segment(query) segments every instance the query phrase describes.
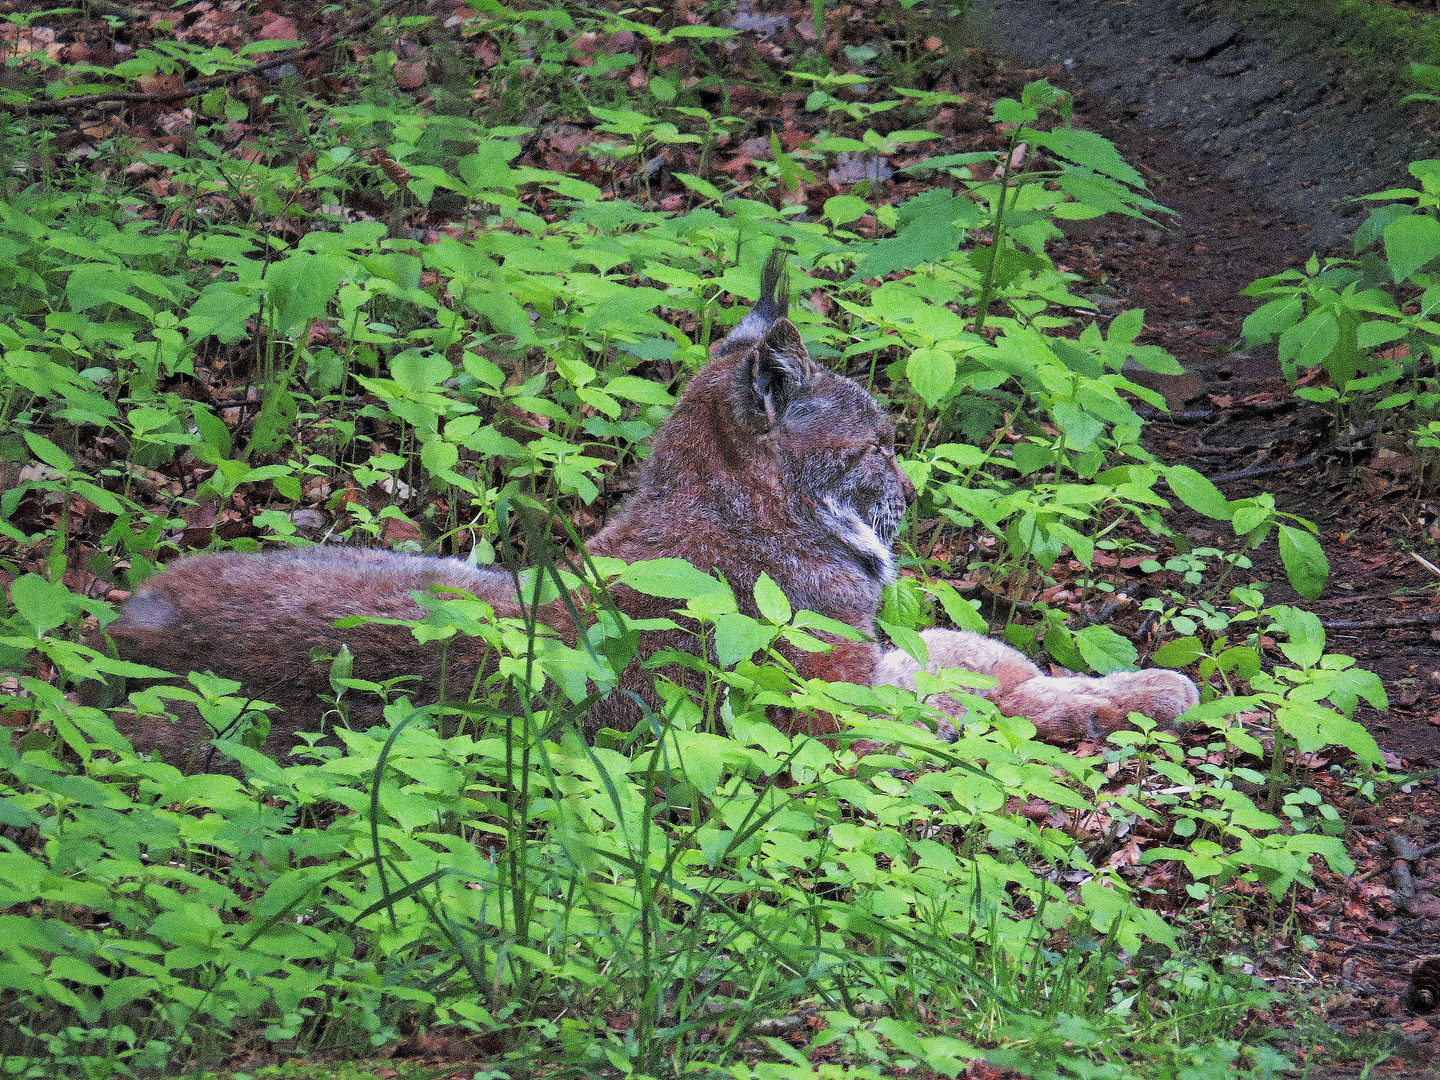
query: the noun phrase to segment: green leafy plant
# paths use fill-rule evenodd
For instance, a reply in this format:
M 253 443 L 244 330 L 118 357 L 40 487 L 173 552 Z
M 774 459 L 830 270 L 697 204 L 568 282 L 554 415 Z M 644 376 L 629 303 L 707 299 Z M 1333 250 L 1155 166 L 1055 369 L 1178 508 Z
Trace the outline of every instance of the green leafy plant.
M 0 658 L 17 676 L 5 704 L 27 729 L 0 749 L 0 1008 L 18 1021 L 0 1037 L 8 1076 L 196 1073 L 248 1038 L 297 1054 L 381 1046 L 416 1028 L 455 1027 L 493 1048 L 488 1075 L 557 1067 L 637 1076 L 813 1074 L 811 1059 L 777 1034 L 815 1015 L 811 1049 L 832 1045 L 860 1072 L 955 1068 L 970 1058 L 1044 1075 L 1273 1075 L 1280 1061 L 1251 1017 L 1275 1000 L 1230 955 L 1203 956 L 1204 918 L 1173 924 L 1146 903 L 1150 867 L 1174 872 L 1207 911 L 1250 884 L 1277 901 L 1346 859 L 1308 775 L 1317 754 L 1348 750 L 1373 785 L 1374 753 L 1349 718 L 1357 698 L 1384 702 L 1374 678 L 1326 651 L 1314 619 L 1229 579 L 1273 535 L 1293 585 L 1309 598 L 1326 578 L 1313 530 L 1263 497 L 1229 501 L 1197 473 L 1153 461 L 1134 402 L 1164 402 L 1123 375 L 1126 362 L 1175 371 L 1134 310 L 1098 324 L 1045 249 L 1062 219 L 1162 213 L 1109 142 L 1069 126 L 1068 98 L 1043 82 L 995 105 L 1005 145 L 924 159 L 928 114 L 960 96 L 881 85 L 871 69 L 762 72 L 754 85 L 804 89 L 818 124 L 731 180 L 712 155 L 739 120 L 716 120 L 700 95 L 729 93 L 720 46 L 737 32 L 634 12 L 483 5 L 456 18 L 466 71 L 424 108 L 395 90 L 396 35 L 444 36 L 423 17 L 384 15 L 337 101 L 288 83 L 205 89 L 184 150 L 100 145 L 90 168 L 8 170 L 0 233 L 0 466 L 19 468 L 0 500 L 0 558 L 15 567 L 0 633 Z M 1013 597 L 1008 638 L 1079 669 L 1115 671 L 1139 660 L 1137 643 L 1107 625 L 1074 626 L 1045 596 L 1073 562 L 1093 590 L 1114 589 L 1097 557 L 1144 549 L 1184 585 L 1155 599 L 1176 634 L 1153 658 L 1216 680 L 1196 718 L 1217 731 L 1204 749 L 1143 726 L 1081 758 L 1033 740 L 1034 726 L 975 699 L 955 744 L 933 738 L 934 709 L 902 690 L 803 682 L 774 650 L 834 629 L 762 578 L 750 618 L 726 584 L 683 565 L 589 565 L 560 581 L 598 599 L 609 580 L 671 598 L 703 639 L 696 692 L 661 682 L 662 708 L 637 731 L 580 739 L 575 720 L 626 664 L 634 640 L 601 613 L 584 643 L 538 642 L 534 623 L 497 621 L 466 597 L 432 598 L 411 631 L 430 642 L 477 636 L 500 657 L 495 678 L 460 699 L 416 710 L 404 684 L 373 686 L 336 658 L 325 734 L 282 761 L 262 754 L 267 711 L 212 675 L 132 693 L 124 708 L 198 715 L 210 733 L 184 762 L 136 752 L 117 727 L 120 702 L 88 703 L 99 676 L 153 677 L 72 631 L 114 613 L 79 581 L 134 586 L 180 548 L 338 537 L 544 564 L 546 544 L 515 522 L 517 503 L 564 532 L 599 514 L 692 373 L 758 290 L 758 264 L 781 241 L 794 252 L 798 323 L 815 357 L 864 380 L 900 420 L 905 466 L 922 492 L 916 517 L 945 527 L 903 539 L 907 568 L 881 615 L 890 637 L 911 649 L 929 621 L 987 631 L 976 600 L 947 577 L 971 571 Z M 275 43 L 236 51 L 160 38 L 105 72 L 60 71 L 52 88 L 5 86 L 6 104 L 126 88 L 156 74 L 238 72 Z M 811 207 L 791 200 L 845 152 L 942 182 L 907 198 L 875 176 Z M 1185 549 L 1163 519 L 1172 498 L 1234 529 L 1237 550 Z M 1338 341 L 1362 289 L 1284 278 L 1273 300 L 1329 305 Z M 767 717 L 775 706 L 825 712 L 846 722 L 836 745 L 786 736 Z M 6 118 L 6 160 L 62 161 L 52 129 Z M 594 123 L 555 165 L 532 149 L 558 115 Z M 1395 216 L 1372 237 L 1413 263 L 1429 234 Z M 228 125 L 279 114 L 243 158 L 229 151 Z M 952 568 L 939 553 L 960 534 L 980 541 Z M 1117 859 L 1141 822 L 1165 839 Z M 926 688 L 964 695 L 977 678 L 950 674 Z M 877 45 L 848 43 L 856 64 L 887 63 Z M 1268 737 L 1234 720 L 1242 709 L 1267 713 Z M 152 189 L 127 179 L 132 162 L 165 178 Z M 1382 340 L 1359 319 L 1355 348 Z M 614 42 L 580 67 L 583 44 Z M 892 750 L 856 756 L 857 737 Z

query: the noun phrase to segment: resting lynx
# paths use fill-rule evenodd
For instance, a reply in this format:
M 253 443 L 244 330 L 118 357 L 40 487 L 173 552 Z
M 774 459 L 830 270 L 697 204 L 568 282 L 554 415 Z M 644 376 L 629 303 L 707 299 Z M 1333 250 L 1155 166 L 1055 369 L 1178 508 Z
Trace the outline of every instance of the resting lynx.
M 894 574 L 890 544 L 914 489 L 895 459 L 893 425 L 861 385 L 814 364 L 791 321 L 781 259 L 772 257 L 763 273 L 761 299 L 698 372 L 659 432 L 633 492 L 587 547 L 590 553 L 628 561 L 672 556 L 723 574 L 744 607 L 762 571 L 780 586 L 792 605 L 844 622 L 872 637 L 882 591 Z M 355 656 L 354 676 L 377 680 L 403 675 L 420 676 L 406 687 L 420 701 L 442 695 L 439 650 L 417 642 L 406 628 L 371 624 L 340 631 L 332 624 L 346 614 L 418 619 L 424 612 L 409 593 L 447 585 L 473 593 L 504 616 L 520 613 L 510 574 L 443 559 L 343 547 L 318 547 L 256 555 L 218 554 L 183 558 L 141 587 L 109 630 L 122 656 L 173 671 L 208 670 L 242 682 L 244 694 L 280 705 L 266 749 L 275 752 L 292 743 L 294 731 L 318 729 L 329 677 L 309 659 L 315 646 L 332 655 L 345 643 Z M 1075 680 L 1073 709 L 1060 708 L 1041 728 L 1042 737 L 1064 740 L 1100 724 L 1118 723 L 1131 708 L 1170 720 L 1195 700 L 1194 686 L 1180 674 L 1155 672 L 1170 695 L 1118 690 L 1099 680 Z M 1048 682 L 1018 652 L 986 639 L 933 631 L 931 650 L 946 665 L 1020 672 L 1036 684 Z M 838 641 L 828 653 L 794 653 L 790 658 L 804 677 L 871 683 L 881 652 L 873 642 Z M 631 663 L 617 691 L 589 710 L 586 735 L 602 727 L 633 728 L 643 714 L 633 695 L 655 708 L 654 673 Z M 446 661 L 447 691 L 463 697 L 484 660 L 474 640 L 461 638 Z M 146 722 L 138 733 L 141 743 L 188 756 L 198 735 L 193 726 Z M 670 615 L 671 604 L 620 586 L 611 591 L 616 605 L 633 619 Z M 642 635 L 640 660 L 661 649 L 690 647 L 691 635 L 673 630 Z M 577 631 L 561 605 L 550 605 L 543 618 L 571 643 Z M 821 736 L 837 731 L 832 717 L 780 721 Z M 903 683 L 908 659 L 886 658 L 882 679 Z M 672 668 L 666 672 L 684 683 L 688 674 Z M 998 701 L 1022 700 L 1008 691 Z

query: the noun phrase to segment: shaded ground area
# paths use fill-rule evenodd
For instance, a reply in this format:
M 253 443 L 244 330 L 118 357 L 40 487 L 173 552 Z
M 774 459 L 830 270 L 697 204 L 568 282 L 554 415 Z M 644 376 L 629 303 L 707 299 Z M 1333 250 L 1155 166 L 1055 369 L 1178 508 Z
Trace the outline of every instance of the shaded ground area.
M 1332 200 L 1403 181 L 1408 154 L 1424 154 L 1430 117 L 1375 107 L 1372 100 L 1344 96 L 1366 84 L 1341 72 L 1325 89 L 1316 81 L 1301 94 L 1347 124 L 1309 129 L 1306 154 L 1276 154 L 1285 183 L 1238 167 L 1261 151 L 1265 127 L 1238 97 L 1206 114 L 1205 124 L 1178 130 L 1159 87 L 1175 83 L 1174 95 L 1204 97 L 1208 74 L 1188 72 L 1170 57 L 1214 39 L 1269 72 L 1271 63 L 1298 76 L 1303 65 L 1263 36 L 1273 25 L 1233 17 L 1240 5 L 1130 5 L 1117 0 L 1037 0 L 1031 5 L 1000 0 L 992 5 L 992 18 L 1032 11 L 1032 22 L 1008 24 L 1029 56 L 1066 54 L 1074 65 L 1059 64 L 1043 73 L 1079 91 L 1079 122 L 1110 137 L 1146 176 L 1155 198 L 1179 214 L 1166 230 L 1106 219 L 1090 233 L 1076 229 L 1065 257 L 1075 270 L 1096 277 L 1118 307 L 1143 306 L 1150 338 L 1175 353 L 1191 374 L 1155 384 L 1170 397 L 1174 418 L 1154 425 L 1155 450 L 1170 462 L 1185 461 L 1217 481 L 1231 499 L 1272 491 L 1281 507 L 1317 522 L 1333 567 L 1330 584 L 1314 608 L 1328 624 L 1333 643 L 1382 675 L 1391 697 L 1392 713 L 1366 717 L 1382 744 L 1419 767 L 1440 766 L 1440 652 L 1429 621 L 1440 578 L 1420 561 L 1440 537 L 1429 502 L 1416 498 L 1409 457 L 1363 431 L 1338 425 L 1329 410 L 1291 396 L 1275 365 L 1273 350 L 1239 351 L 1241 321 L 1257 305 L 1238 293 L 1253 280 L 1302 263 L 1360 222 Z M 1168 58 L 1139 66 L 1118 91 L 1111 61 L 1127 52 Z M 1356 132 L 1389 130 L 1384 142 L 1400 157 L 1384 168 Z M 1190 539 L 1198 544 L 1220 543 L 1226 538 L 1197 521 Z M 1232 156 L 1198 153 L 1194 141 L 1235 146 Z M 1272 600 L 1288 598 L 1278 565 L 1272 569 Z M 1313 64 L 1312 80 L 1331 69 Z
M 1402 182 L 1409 159 L 1434 156 L 1433 117 L 1391 109 L 1362 78 L 1313 51 L 1315 24 L 1280 30 L 1237 4 L 1136 4 L 1118 0 L 989 0 L 986 26 L 994 44 L 1031 70 L 1009 73 L 1017 82 L 1041 74 L 1077 92 L 1077 122 L 1108 136 L 1145 175 L 1156 200 L 1180 213 L 1167 230 L 1108 220 L 1071 232 L 1061 260 L 1090 277 L 1117 308 L 1144 307 L 1148 338 L 1173 352 L 1188 368 L 1187 376 L 1154 383 L 1171 401 L 1173 416 L 1153 424 L 1153 450 L 1167 461 L 1189 463 L 1212 478 L 1231 499 L 1273 491 L 1278 506 L 1316 522 L 1332 569 L 1323 597 L 1307 605 L 1325 620 L 1331 651 L 1345 652 L 1382 677 L 1391 700 L 1390 712 L 1357 714 L 1398 764 L 1420 777 L 1373 808 L 1351 807 L 1357 875 L 1299 911 L 1321 942 L 1306 975 L 1333 989 L 1325 1017 L 1334 1028 L 1392 1046 L 1396 1055 L 1370 1075 L 1434 1075 L 1438 1025 L 1406 1008 L 1406 990 L 1418 961 L 1431 954 L 1440 924 L 1439 796 L 1427 772 L 1440 766 L 1440 645 L 1435 506 L 1417 495 L 1405 449 L 1353 423 L 1340 426 L 1326 409 L 1294 397 L 1279 374 L 1273 351 L 1240 352 L 1242 320 L 1256 305 L 1238 292 L 1254 279 L 1302 264 L 1315 251 L 1349 255 L 1348 236 L 1363 218 L 1363 209 L 1340 200 Z M 1266 549 L 1253 571 L 1275 602 L 1292 598 L 1274 552 Z M 1186 531 L 1193 544 L 1222 546 L 1234 540 L 1197 517 Z
M 1105 102 L 1116 120 L 1134 127 L 1163 129 L 1179 154 L 1217 178 L 1245 184 L 1256 200 L 1307 224 L 1310 245 L 1320 248 L 1344 244 L 1365 211 L 1346 200 L 1403 181 L 1408 161 L 1434 155 L 1436 125 L 1424 112 L 1391 103 L 1402 94 L 1392 85 L 1376 80 L 1345 47 L 1347 22 L 1319 10 L 1303 10 L 1282 19 L 1241 0 L 1140 4 L 1129 0 L 981 0 L 971 22 L 975 34 L 1015 60 L 1068 73 Z

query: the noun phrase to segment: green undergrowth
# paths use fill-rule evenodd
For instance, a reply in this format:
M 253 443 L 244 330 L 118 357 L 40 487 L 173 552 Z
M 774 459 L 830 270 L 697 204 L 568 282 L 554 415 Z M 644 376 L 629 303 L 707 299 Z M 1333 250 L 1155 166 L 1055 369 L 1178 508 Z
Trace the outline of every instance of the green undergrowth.
M 1284 18 L 1298 35 L 1312 39 L 1308 43 L 1326 53 L 1343 55 L 1349 67 L 1368 77 L 1389 82 L 1401 93 L 1412 88 L 1409 64 L 1440 65 L 1440 17 L 1420 4 L 1392 4 L 1370 0 L 1242 0 L 1239 9 L 1263 11 Z
M 1434 493 L 1440 461 L 1440 387 L 1435 366 L 1440 350 L 1440 240 L 1440 160 L 1420 160 L 1409 165 L 1413 186 L 1392 188 L 1364 197 L 1371 209 L 1353 240 L 1355 258 L 1322 260 L 1314 255 L 1304 267 L 1253 282 L 1244 292 L 1265 301 L 1244 323 L 1245 338 L 1252 344 L 1275 342 L 1283 369 L 1300 397 L 1330 409 L 1337 436 L 1364 428 L 1366 445 L 1393 454 L 1406 466 L 1416 500 Z
M 750 90 L 792 95 L 808 124 L 739 177 L 712 167 L 742 123 L 702 105 L 726 87 L 720 25 L 480 4 L 459 39 L 494 50 L 482 94 L 438 80 L 428 112 L 395 95 L 384 49 L 355 71 L 355 95 L 321 103 L 293 84 L 258 100 L 220 90 L 206 98 L 186 152 L 101 143 L 86 169 L 60 167 L 63 125 L 10 116 L 0 234 L 0 458 L 15 480 L 0 496 L 0 557 L 14 571 L 0 641 L 10 719 L 24 730 L 0 752 L 0 1072 L 21 1077 L 148 1075 L 212 1065 L 236 1049 L 359 1055 L 432 1027 L 469 1039 L 491 1076 L 547 1070 L 644 1076 L 957 1074 L 973 1059 L 1044 1077 L 1272 1076 L 1289 1067 L 1262 1018 L 1277 997 L 1254 973 L 1262 945 L 1298 946 L 1289 901 L 1351 865 L 1321 781 L 1366 796 L 1383 771 L 1379 749 L 1351 715 L 1359 699 L 1384 707 L 1379 680 L 1328 648 L 1319 619 L 1248 579 L 1249 553 L 1274 541 L 1295 591 L 1315 598 L 1327 571 L 1313 528 L 1263 495 L 1231 501 L 1196 471 L 1155 461 L 1140 436 L 1160 397 L 1127 379 L 1134 366 L 1175 372 L 1173 358 L 1140 340 L 1143 312 L 1098 319 L 1045 250 L 1062 219 L 1165 216 L 1108 141 L 1069 126 L 1068 99 L 1043 81 L 992 106 L 1004 138 L 983 150 L 948 148 L 924 124 L 957 94 L 903 88 L 922 68 L 911 52 L 852 43 L 839 69 L 812 53 L 794 71 L 758 65 Z M 186 762 L 136 752 L 87 693 L 104 676 L 147 676 L 76 632 L 116 614 L 83 585 L 94 576 L 130 588 L 182 550 L 329 538 L 544 561 L 516 521 L 557 520 L 583 531 L 611 476 L 636 463 L 689 375 L 757 293 L 759 268 L 777 243 L 792 251 L 797 323 L 814 357 L 865 382 L 899 420 L 903 463 L 921 494 L 881 622 L 895 644 L 919 652 L 922 626 L 989 629 L 964 578 L 1015 601 L 1005 638 L 1081 672 L 1109 673 L 1145 662 L 1189 669 L 1205 686 L 1192 738 L 1140 724 L 1080 757 L 1034 740 L 1035 728 L 977 700 L 957 742 L 937 742 L 930 707 L 903 691 L 800 681 L 773 646 L 811 646 L 820 623 L 762 578 L 749 617 L 724 583 L 675 562 L 580 567 L 590 597 L 618 572 L 631 588 L 671 599 L 708 640 L 702 694 L 661 683 L 665 708 L 635 731 L 581 740 L 575 721 L 634 652 L 634 631 L 606 616 L 572 649 L 460 598 L 428 598 L 421 637 L 480 636 L 503 660 L 474 700 L 416 710 L 399 687 L 369 687 L 331 667 L 338 700 L 331 739 L 277 761 L 260 754 L 265 711 L 213 676 L 131 696 L 142 711 L 184 700 L 218 735 Z M 54 71 L 11 106 L 194 65 L 236 63 L 175 40 L 103 71 Z M 585 116 L 593 135 L 565 172 L 537 164 L 528 105 L 546 98 Z M 1132 603 L 1160 628 L 1157 651 L 1058 603 L 1062 578 L 1083 606 Z M 847 720 L 838 746 L 783 735 L 765 717 L 776 703 Z M 904 167 L 807 203 L 826 171 L 853 153 Z M 1191 549 L 1166 521 L 1177 502 L 1232 534 L 1223 547 Z M 228 154 L 222 132 L 261 111 L 288 122 L 257 128 L 262 154 Z M 343 719 L 377 689 L 390 698 L 378 727 Z M 626 46 L 575 66 L 583 31 Z M 963 693 L 973 675 L 921 678 L 921 693 Z M 381 38 L 429 24 L 409 14 L 379 22 Z M 856 758 L 850 737 L 878 740 L 895 750 Z M 659 62 L 689 48 L 691 76 Z

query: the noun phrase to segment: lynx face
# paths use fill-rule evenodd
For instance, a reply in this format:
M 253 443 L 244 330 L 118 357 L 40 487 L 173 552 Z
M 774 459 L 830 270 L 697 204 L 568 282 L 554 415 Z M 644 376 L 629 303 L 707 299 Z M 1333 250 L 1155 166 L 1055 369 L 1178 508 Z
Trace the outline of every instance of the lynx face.
M 849 379 L 821 376 L 786 409 L 776 443 L 798 496 L 817 508 L 819 518 L 838 543 L 874 577 L 887 585 L 894 577 L 891 548 L 896 530 L 916 490 L 906 474 L 899 468 L 894 449 L 894 426 L 866 391 Z
M 796 327 L 787 319 L 788 289 L 782 273 L 783 259 L 773 256 L 763 276 L 761 300 L 727 338 L 714 348 L 712 365 L 734 364 L 737 392 L 729 395 L 739 455 L 747 460 L 745 470 L 760 480 L 769 479 L 777 493 L 790 502 L 788 517 L 805 521 L 805 530 L 827 558 L 839 558 L 858 566 L 864 575 L 881 587 L 894 579 L 891 542 L 915 489 L 895 458 L 893 424 L 862 385 L 813 363 Z M 744 449 L 743 433 L 753 436 L 754 445 Z

